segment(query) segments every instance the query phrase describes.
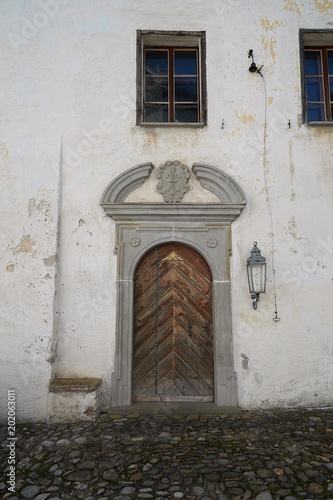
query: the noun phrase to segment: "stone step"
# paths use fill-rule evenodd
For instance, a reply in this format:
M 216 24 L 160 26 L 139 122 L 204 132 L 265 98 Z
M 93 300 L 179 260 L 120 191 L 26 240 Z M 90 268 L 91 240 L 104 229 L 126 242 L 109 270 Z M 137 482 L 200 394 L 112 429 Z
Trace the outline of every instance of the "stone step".
M 103 404 L 104 386 L 102 379 L 98 378 L 61 378 L 50 382 L 48 403 L 49 407 L 49 422 L 53 422 L 57 423 L 64 422 L 87 421 L 95 420 L 99 415 Z

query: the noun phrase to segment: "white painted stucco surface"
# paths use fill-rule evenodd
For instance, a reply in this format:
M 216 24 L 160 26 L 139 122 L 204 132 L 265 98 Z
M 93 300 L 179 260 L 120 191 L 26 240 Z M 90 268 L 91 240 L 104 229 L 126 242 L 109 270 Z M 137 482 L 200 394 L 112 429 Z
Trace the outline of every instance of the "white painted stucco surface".
M 0 415 L 5 420 L 7 389 L 16 389 L 19 420 L 46 420 L 48 385 L 52 377 L 100 377 L 105 381 L 107 405 L 114 363 L 116 304 L 116 257 L 114 253 L 114 224 L 100 206 L 101 196 L 108 183 L 124 170 L 149 161 L 157 167 L 168 160 L 178 160 L 191 167 L 194 162 L 207 162 L 232 176 L 245 193 L 247 206 L 232 226 L 231 278 L 234 361 L 238 379 L 239 406 L 246 408 L 332 405 L 333 353 L 332 333 L 333 177 L 332 159 L 333 127 L 311 127 L 301 124 L 301 108 L 298 28 L 333 29 L 333 3 L 319 0 L 213 0 L 169 1 L 107 0 L 2 0 L 0 9 L 2 47 L 1 68 L 1 125 L 0 148 L 1 170 L 1 319 L 0 358 L 1 364 Z M 136 76 L 136 29 L 207 31 L 208 126 L 201 129 L 144 127 L 135 126 Z M 268 262 L 267 292 L 254 312 L 248 291 L 245 264 L 255 240 Z M 263 165 L 263 143 L 265 108 L 264 79 L 249 73 L 248 50 L 253 48 L 256 64 L 264 64 L 267 114 L 266 196 Z M 130 199 L 158 200 L 150 180 Z M 190 189 L 193 201 L 214 201 L 210 192 L 204 200 L 197 184 Z M 279 322 L 274 323 L 274 259 L 276 292 Z

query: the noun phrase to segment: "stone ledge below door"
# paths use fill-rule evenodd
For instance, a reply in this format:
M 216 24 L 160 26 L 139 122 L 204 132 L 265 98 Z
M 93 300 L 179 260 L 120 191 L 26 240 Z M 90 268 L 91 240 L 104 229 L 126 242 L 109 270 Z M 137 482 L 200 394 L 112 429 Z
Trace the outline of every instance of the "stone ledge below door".
M 67 378 L 65 379 L 56 379 L 50 383 L 48 401 L 49 416 L 48 421 L 54 423 L 84 421 L 91 421 L 96 419 L 100 414 L 104 398 L 104 385 L 102 379 L 98 378 Z
M 171 417 L 177 418 L 177 416 L 192 415 L 208 415 L 212 416 L 233 415 L 241 415 L 242 409 L 238 407 L 220 407 L 213 403 L 195 402 L 186 403 L 170 402 L 134 402 L 131 406 L 119 407 L 113 407 L 105 409 L 110 418 L 116 418 L 124 416 L 143 415 L 168 415 Z

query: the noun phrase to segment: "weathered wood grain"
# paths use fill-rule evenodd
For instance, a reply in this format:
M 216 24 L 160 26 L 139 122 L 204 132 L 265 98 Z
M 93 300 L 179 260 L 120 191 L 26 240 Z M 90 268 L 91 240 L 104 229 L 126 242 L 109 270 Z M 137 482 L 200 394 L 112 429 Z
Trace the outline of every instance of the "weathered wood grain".
M 153 248 L 141 260 L 136 271 L 135 284 L 135 327 L 133 345 L 133 401 L 150 401 L 158 396 L 165 401 L 214 401 L 214 389 L 213 376 L 214 370 L 212 312 L 212 281 L 210 269 L 204 259 L 193 249 L 184 245 L 173 243 Z

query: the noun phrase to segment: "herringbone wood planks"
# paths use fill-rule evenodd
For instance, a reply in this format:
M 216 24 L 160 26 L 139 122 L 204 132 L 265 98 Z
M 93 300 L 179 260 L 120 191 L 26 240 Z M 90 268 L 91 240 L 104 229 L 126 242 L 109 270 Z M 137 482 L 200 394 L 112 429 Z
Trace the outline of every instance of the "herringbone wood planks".
M 212 290 L 211 275 L 208 265 L 198 253 L 189 247 L 178 244 L 167 244 L 153 249 L 143 257 L 137 268 L 135 282 L 135 328 L 133 344 L 133 401 L 150 401 L 151 397 L 157 395 L 164 401 L 184 401 L 188 400 L 213 401 L 214 397 L 213 378 L 213 343 L 212 320 Z

